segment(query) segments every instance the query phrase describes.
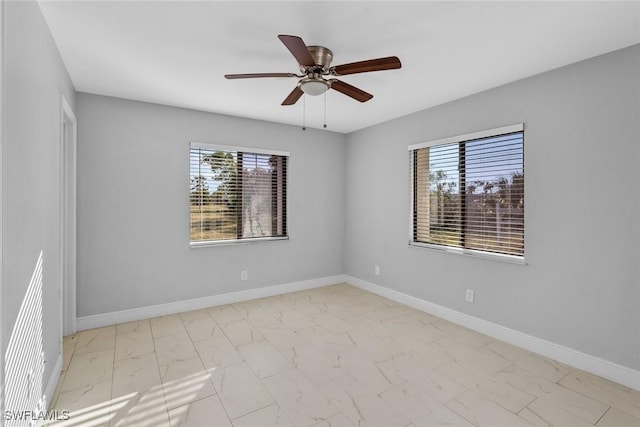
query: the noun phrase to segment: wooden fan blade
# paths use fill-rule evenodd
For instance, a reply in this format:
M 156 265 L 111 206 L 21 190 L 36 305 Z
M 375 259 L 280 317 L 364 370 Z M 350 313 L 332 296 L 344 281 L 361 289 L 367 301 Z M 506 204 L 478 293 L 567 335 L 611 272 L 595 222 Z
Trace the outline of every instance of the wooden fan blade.
M 359 73 L 397 69 L 401 68 L 401 62 L 396 56 L 390 56 L 392 57 L 387 57 L 362 61 L 340 65 L 332 68 L 334 75 L 345 75 Z
M 300 88 L 296 86 L 293 90 L 285 99 L 282 103 L 281 105 L 285 106 L 286 105 L 292 105 L 296 103 L 303 94 L 303 92 Z
M 366 102 L 374 96 L 362 90 L 347 83 L 343 82 L 339 80 L 333 80 L 331 83 L 331 88 L 348 96 L 360 102 Z
M 301 65 L 309 67 L 314 66 L 315 62 L 303 40 L 299 36 L 285 35 L 279 35 L 278 37 L 287 48 L 292 54 L 298 62 Z
M 226 74 L 224 77 L 227 79 L 237 79 L 254 78 L 277 77 L 296 77 L 296 74 L 290 73 L 254 73 L 250 74 Z

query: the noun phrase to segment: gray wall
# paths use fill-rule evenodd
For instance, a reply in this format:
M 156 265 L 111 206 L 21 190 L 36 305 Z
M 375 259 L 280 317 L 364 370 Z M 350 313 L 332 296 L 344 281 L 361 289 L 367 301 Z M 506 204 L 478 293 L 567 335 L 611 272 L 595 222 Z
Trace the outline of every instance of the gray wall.
M 347 187 L 345 273 L 635 369 L 640 369 L 639 220 L 640 98 L 640 45 L 628 48 L 507 85 L 350 134 L 347 151 Z M 516 123 L 525 122 L 526 220 L 525 252 L 527 265 L 517 265 L 408 246 L 409 206 L 409 177 L 407 145 Z M 465 288 L 476 290 L 476 304 L 465 303 Z M 381 276 L 374 276 L 374 264 L 381 265 Z
M 78 109 L 78 278 L 78 316 L 84 316 L 153 305 L 340 274 L 343 270 L 345 135 L 313 130 L 303 132 L 301 128 L 94 95 L 79 93 L 77 97 Z M 191 249 L 189 245 L 189 165 L 188 150 L 190 141 L 194 141 L 284 150 L 290 152 L 289 187 L 289 240 Z M 249 280 L 240 282 L 240 272 L 247 268 Z
M 50 376 L 59 353 L 60 321 L 60 305 L 58 294 L 60 286 L 59 249 L 60 227 L 60 95 L 64 94 L 73 108 L 74 102 L 74 90 L 45 21 L 36 2 L 6 2 L 5 53 L 5 110 L 2 176 L 3 214 L 3 308 L 5 349 L 35 267 L 40 251 L 43 251 L 43 311 L 44 329 L 43 334 L 46 363 L 44 377 L 46 381 Z

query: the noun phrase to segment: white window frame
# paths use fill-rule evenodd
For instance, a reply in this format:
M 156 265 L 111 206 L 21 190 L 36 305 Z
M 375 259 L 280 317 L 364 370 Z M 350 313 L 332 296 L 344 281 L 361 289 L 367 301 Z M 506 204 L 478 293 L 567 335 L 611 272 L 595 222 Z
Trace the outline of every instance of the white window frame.
M 289 180 L 289 166 L 290 152 L 281 150 L 260 148 L 232 145 L 217 144 L 197 141 L 191 141 L 189 144 L 189 165 L 190 163 L 190 153 L 192 148 L 200 148 L 210 150 L 216 150 L 232 152 L 243 152 L 255 154 L 261 154 L 281 156 L 287 157 L 287 172 L 285 178 L 285 185 L 287 189 L 285 201 L 285 210 L 287 214 L 285 222 L 286 228 L 286 235 L 282 236 L 248 238 L 242 239 L 207 240 L 199 241 L 192 241 L 190 232 L 191 222 L 191 216 L 189 211 L 188 233 L 190 248 L 199 248 L 215 246 L 222 246 L 254 243 L 259 242 L 280 241 L 289 240 L 288 214 L 289 210 L 288 184 Z M 191 170 L 189 170 L 188 195 L 190 194 L 190 186 Z M 190 199 L 188 205 L 190 210 Z
M 409 246 L 429 249 L 444 252 L 506 262 L 526 265 L 525 256 L 520 256 L 496 253 L 472 249 L 434 244 L 414 241 L 414 220 L 413 216 L 414 196 L 414 175 L 413 164 L 409 169 L 409 219 L 408 224 L 409 242 Z M 414 144 L 408 146 L 409 157 L 411 157 L 414 150 L 440 145 L 455 143 L 505 134 L 524 131 L 524 123 L 517 124 L 491 129 L 438 139 Z

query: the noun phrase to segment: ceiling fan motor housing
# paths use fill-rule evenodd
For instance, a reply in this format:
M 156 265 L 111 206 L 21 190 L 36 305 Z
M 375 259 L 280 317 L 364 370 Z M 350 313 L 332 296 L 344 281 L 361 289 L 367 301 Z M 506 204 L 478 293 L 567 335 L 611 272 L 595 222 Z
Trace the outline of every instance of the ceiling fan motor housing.
M 330 74 L 330 65 L 333 58 L 333 54 L 331 50 L 322 46 L 306 46 L 313 60 L 315 65 L 310 67 L 301 65 L 300 69 L 306 76 L 299 81 L 297 86 L 305 93 L 309 95 L 316 96 L 325 93 L 330 87 L 330 81 L 325 80 L 322 76 Z
M 331 50 L 325 47 L 321 46 L 308 46 L 309 53 L 310 53 L 317 67 L 312 67 L 314 71 L 323 74 L 329 73 L 329 68 L 333 58 L 333 54 Z M 309 68 L 309 67 L 300 66 L 303 72 Z M 321 67 L 321 71 L 316 71 L 318 67 Z

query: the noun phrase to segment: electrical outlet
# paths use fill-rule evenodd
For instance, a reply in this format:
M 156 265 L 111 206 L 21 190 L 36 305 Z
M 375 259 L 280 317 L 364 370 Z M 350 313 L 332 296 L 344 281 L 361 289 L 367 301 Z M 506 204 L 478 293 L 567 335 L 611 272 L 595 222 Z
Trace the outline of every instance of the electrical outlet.
M 470 289 L 467 289 L 466 292 L 466 297 L 465 297 L 467 302 L 472 303 L 474 302 L 474 291 Z
M 248 271 L 246 270 L 242 270 L 240 276 L 242 281 L 244 281 L 248 280 Z
M 380 267 L 379 265 L 375 265 L 374 270 L 375 275 L 380 275 Z

